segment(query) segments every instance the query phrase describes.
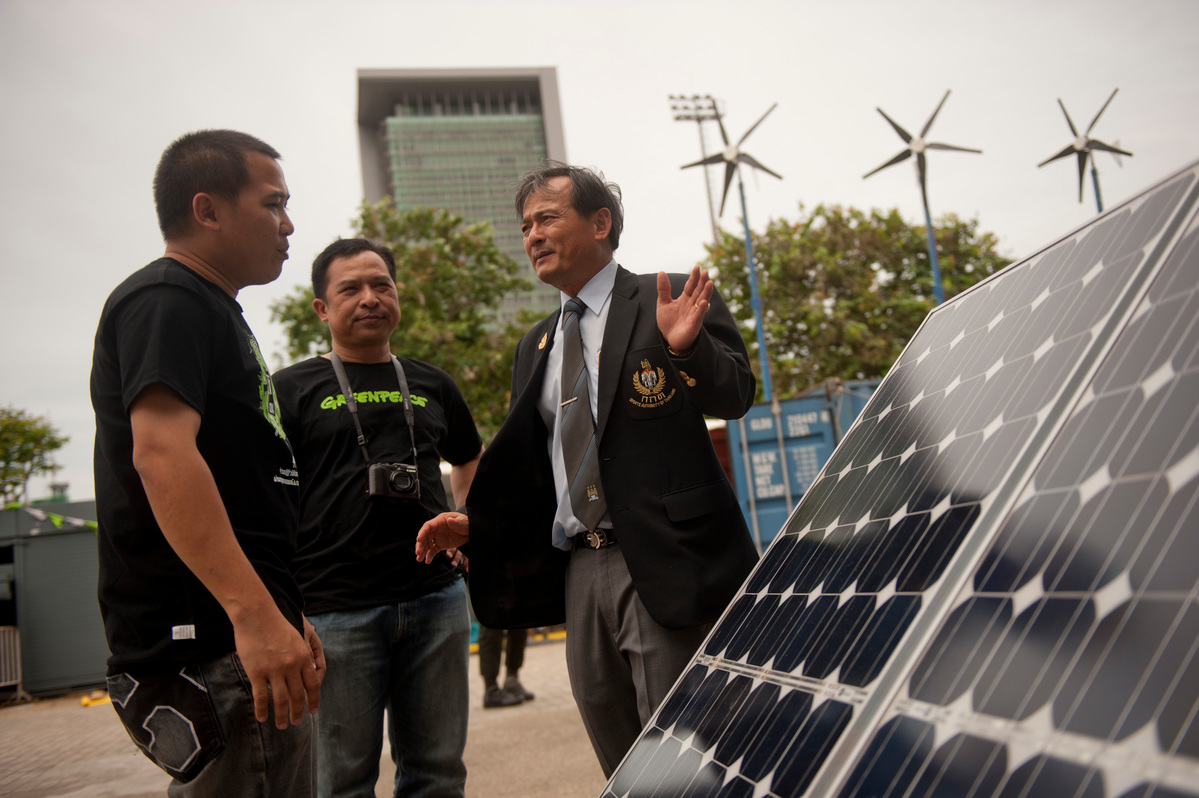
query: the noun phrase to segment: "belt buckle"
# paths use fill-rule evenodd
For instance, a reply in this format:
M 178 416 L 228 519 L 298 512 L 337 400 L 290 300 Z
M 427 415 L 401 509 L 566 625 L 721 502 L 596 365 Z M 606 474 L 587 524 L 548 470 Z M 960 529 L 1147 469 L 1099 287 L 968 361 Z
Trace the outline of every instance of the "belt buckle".
M 583 539 L 589 548 L 597 550 L 602 547 L 606 546 L 609 542 L 608 537 L 602 529 L 598 529 L 587 532 Z

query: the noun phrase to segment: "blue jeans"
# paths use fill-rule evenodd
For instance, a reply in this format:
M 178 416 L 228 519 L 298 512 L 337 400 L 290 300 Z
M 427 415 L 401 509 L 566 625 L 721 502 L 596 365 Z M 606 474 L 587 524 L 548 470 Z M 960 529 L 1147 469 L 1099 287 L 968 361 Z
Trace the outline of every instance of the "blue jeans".
M 321 690 L 321 705 L 316 717 L 318 728 L 318 795 L 324 798 L 374 798 L 381 752 L 384 708 L 388 719 L 388 736 L 396 769 L 395 795 L 408 797 L 463 796 L 466 772 L 462 757 L 467 734 L 470 624 L 464 582 L 460 578 L 439 590 L 414 600 L 373 608 L 308 615 L 323 643 L 328 669 Z

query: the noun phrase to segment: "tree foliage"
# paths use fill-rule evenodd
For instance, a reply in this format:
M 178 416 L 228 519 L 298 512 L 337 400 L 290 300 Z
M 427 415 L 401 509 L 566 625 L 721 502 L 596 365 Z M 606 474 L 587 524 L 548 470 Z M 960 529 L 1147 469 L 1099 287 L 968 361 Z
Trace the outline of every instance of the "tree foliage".
M 387 198 L 376 204 L 363 203 L 353 223 L 356 235 L 380 241 L 395 251 L 401 320 L 390 341 L 393 352 L 428 362 L 445 369 L 457 382 L 485 439 L 489 440 L 507 415 L 513 352 L 522 330 L 513 324 L 498 325 L 489 313 L 505 294 L 528 287 L 528 281 L 518 276 L 519 264 L 498 249 L 490 222 L 464 225 L 462 217 L 445 210 L 422 208 L 400 211 Z M 312 287 L 297 286 L 294 292 L 271 305 L 272 319 L 285 325 L 288 358 L 294 360 L 330 350 L 329 332 L 312 308 Z
M 771 220 L 763 234 L 753 236 L 754 253 L 775 395 L 790 399 L 828 378 L 863 379 L 883 376 L 936 302 L 924 228 L 907 224 L 895 209 L 888 212 L 820 205 L 808 214 L 801 204 L 797 221 Z M 934 226 L 946 298 L 951 297 L 1011 263 L 996 252 L 997 237 L 979 230 L 976 220 L 962 220 L 950 213 Z M 739 324 L 757 373 L 759 363 L 743 239 L 724 231 L 718 244 L 709 248 L 709 266 L 718 270 L 720 289 Z
M 27 482 L 32 476 L 49 472 L 58 467 L 50 454 L 59 449 L 68 441 L 68 437 L 61 435 L 43 418 L 29 415 L 26 411 L 12 407 L 0 407 L 0 507 L 22 500 Z

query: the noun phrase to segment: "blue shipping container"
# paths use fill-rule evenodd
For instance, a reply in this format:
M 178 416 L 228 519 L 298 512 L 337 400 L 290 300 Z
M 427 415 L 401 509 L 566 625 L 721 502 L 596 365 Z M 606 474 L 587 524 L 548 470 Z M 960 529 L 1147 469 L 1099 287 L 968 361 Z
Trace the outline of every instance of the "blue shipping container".
M 739 502 L 760 550 L 764 551 L 777 534 L 795 506 L 817 477 L 845 432 L 864 408 L 880 381 L 879 379 L 840 383 L 814 389 L 801 397 L 780 402 L 777 420 L 771 403 L 756 404 L 742 420 L 727 423 L 728 439 Z

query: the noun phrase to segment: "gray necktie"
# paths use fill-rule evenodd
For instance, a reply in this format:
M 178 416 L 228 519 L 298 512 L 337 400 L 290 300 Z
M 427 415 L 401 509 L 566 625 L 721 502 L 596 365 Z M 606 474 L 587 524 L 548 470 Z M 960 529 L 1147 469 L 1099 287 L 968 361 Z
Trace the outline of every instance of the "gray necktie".
M 584 360 L 582 341 L 579 326 L 582 313 L 585 307 L 581 300 L 572 297 L 564 304 L 562 377 L 561 388 L 561 437 L 564 462 L 573 512 L 589 532 L 595 529 L 607 511 L 600 478 L 595 423 L 592 417 L 588 375 Z

